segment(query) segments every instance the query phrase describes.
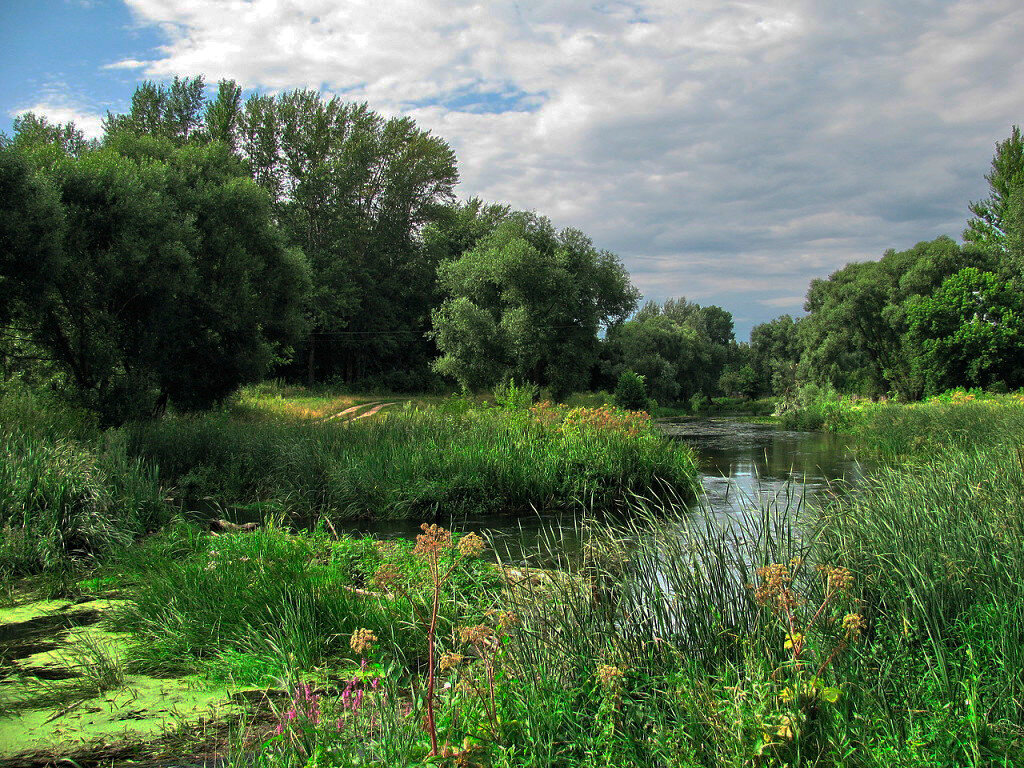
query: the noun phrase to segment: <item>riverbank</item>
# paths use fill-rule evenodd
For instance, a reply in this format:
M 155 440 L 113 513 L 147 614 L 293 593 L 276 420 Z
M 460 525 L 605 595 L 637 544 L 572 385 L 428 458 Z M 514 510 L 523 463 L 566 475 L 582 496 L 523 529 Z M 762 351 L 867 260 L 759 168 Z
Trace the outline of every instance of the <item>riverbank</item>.
M 983 407 L 970 403 L 927 406 L 891 417 L 875 442 L 916 429 L 923 438 L 896 443 L 858 487 L 811 508 L 774 499 L 726 519 L 702 514 L 679 499 L 650 494 L 627 499 L 627 520 L 615 526 L 606 519 L 577 525 L 578 545 L 566 552 L 556 528 L 536 555 L 550 570 L 526 571 L 476 557 L 478 547 L 430 530 L 419 543 L 335 535 L 328 527 L 301 535 L 276 527 L 213 536 L 181 521 L 111 555 L 102 567 L 58 587 L 124 600 L 104 626 L 132 638 L 124 663 L 133 671 L 194 676 L 273 692 L 233 719 L 235 735 L 220 746 L 227 757 L 247 752 L 262 766 L 422 765 L 431 751 L 449 754 L 433 764 L 505 766 L 914 766 L 1017 765 L 1024 745 L 1024 527 L 1024 467 L 1016 448 L 1024 434 L 1019 406 Z

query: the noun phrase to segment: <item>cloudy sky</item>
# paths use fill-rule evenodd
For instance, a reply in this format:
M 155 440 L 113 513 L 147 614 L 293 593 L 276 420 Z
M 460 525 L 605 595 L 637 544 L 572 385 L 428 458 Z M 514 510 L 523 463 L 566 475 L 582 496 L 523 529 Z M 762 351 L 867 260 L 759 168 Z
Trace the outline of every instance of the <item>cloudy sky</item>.
M 361 101 L 386 114 L 408 114 L 452 143 L 460 160 L 461 197 L 477 196 L 548 214 L 558 226 L 580 227 L 601 247 L 617 252 L 648 299 L 683 296 L 733 311 L 741 339 L 752 325 L 784 312 L 799 313 L 808 282 L 854 260 L 864 260 L 943 234 L 959 237 L 968 214 L 966 204 L 987 194 L 984 180 L 995 144 L 1024 119 L 1024 4 L 1019 0 L 799 0 L 771 2 L 716 0 L 458 2 L 449 0 L 3 0 L 0 4 L 0 129 L 10 131 L 10 117 L 30 109 L 97 134 L 105 110 L 123 111 L 137 82 L 203 74 L 209 83 L 231 77 L 250 90 L 277 91 L 306 86 Z

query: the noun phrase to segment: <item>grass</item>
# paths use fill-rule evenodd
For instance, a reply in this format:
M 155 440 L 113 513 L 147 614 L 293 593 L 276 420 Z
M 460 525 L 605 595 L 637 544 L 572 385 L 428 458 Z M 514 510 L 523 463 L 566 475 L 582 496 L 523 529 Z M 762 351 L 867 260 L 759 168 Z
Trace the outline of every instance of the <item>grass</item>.
M 530 412 L 489 409 L 464 400 L 343 425 L 251 411 L 173 420 L 119 437 L 127 456 L 153 449 L 165 480 L 209 490 L 224 504 L 272 501 L 317 510 L 339 506 L 330 463 L 343 457 L 379 479 L 377 489 L 360 485 L 365 511 L 387 501 L 410 513 L 472 503 L 467 473 L 480 472 L 490 493 L 508 500 L 528 479 L 555 500 L 578 500 L 580 555 L 562 550 L 563 530 L 553 529 L 536 557 L 545 570 L 464 558 L 439 568 L 409 543 L 328 535 L 323 528 L 298 535 L 278 525 L 215 537 L 180 519 L 135 544 L 109 542 L 98 568 L 76 576 L 79 589 L 116 589 L 126 601 L 116 625 L 133 637 L 125 665 L 151 671 L 203 672 L 210 677 L 284 689 L 274 711 L 275 729 L 246 760 L 269 766 L 476 765 L 502 767 L 666 766 L 713 768 L 756 766 L 951 768 L 1024 765 L 1024 406 L 1016 396 L 984 398 L 964 393 L 913 406 L 842 401 L 835 407 L 879 464 L 863 484 L 812 510 L 788 500 L 751 505 L 743 518 L 721 525 L 687 496 L 642 482 L 662 454 L 642 418 L 604 408 L 543 406 Z M 444 482 L 426 506 L 409 503 L 404 484 L 417 478 L 417 462 L 430 462 Z M 373 646 L 353 647 L 356 630 L 370 630 Z M 587 516 L 612 505 L 619 515 Z M 394 464 L 372 471 L 371 461 Z
M 105 553 L 160 525 L 169 516 L 154 470 L 129 455 L 117 435 L 101 435 L 82 414 L 62 410 L 21 391 L 0 395 L 0 577 L 9 578 L 45 570 L 58 571 L 67 565 L 69 558 L 83 558 Z
M 209 499 L 225 507 L 269 506 L 312 521 L 324 516 L 334 519 L 393 518 L 431 519 L 438 514 L 457 515 L 469 512 L 526 513 L 532 509 L 577 508 L 590 502 L 613 505 L 632 493 L 644 493 L 661 486 L 690 487 L 696 476 L 691 452 L 657 435 L 649 423 L 637 417 L 637 429 L 603 418 L 613 410 L 549 408 L 542 413 L 482 407 L 458 398 L 439 407 L 394 409 L 354 422 L 331 421 L 311 423 L 307 420 L 269 416 L 242 418 L 231 412 L 175 417 L 126 429 L 128 451 L 159 470 L 160 481 L 184 503 L 192 506 Z M 590 420 L 577 418 L 583 413 L 598 414 Z
M 744 520 L 719 528 L 674 499 L 636 501 L 627 523 L 586 527 L 582 558 L 565 558 L 554 530 L 543 558 L 558 565 L 556 571 L 518 573 L 517 585 L 496 593 L 500 616 L 450 638 L 440 651 L 461 656 L 442 673 L 448 683 L 436 700 L 439 741 L 453 764 L 501 766 L 911 766 L 1016 766 L 1024 760 L 1024 507 L 1024 462 L 1011 438 L 1020 436 L 1013 407 L 988 408 L 958 426 L 940 401 L 922 407 L 933 411 L 904 417 L 929 426 L 928 439 L 820 511 L 791 507 L 752 508 Z M 392 699 L 369 693 L 360 713 L 331 709 L 333 697 L 323 694 L 324 711 L 340 711 L 342 724 L 364 724 L 357 737 L 333 720 L 303 720 L 301 749 L 282 742 L 261 757 L 266 765 L 300 765 L 315 756 L 320 765 L 417 765 L 429 750 L 419 724 L 424 701 L 414 695 L 402 711 L 393 699 L 407 682 L 396 672 L 385 687 Z M 391 723 L 374 738 L 366 729 L 372 716 Z M 983 417 L 985 423 L 971 427 L 975 443 L 966 442 L 963 430 Z M 893 417 L 887 430 L 901 434 L 906 424 Z M 887 432 L 877 423 L 874 440 Z

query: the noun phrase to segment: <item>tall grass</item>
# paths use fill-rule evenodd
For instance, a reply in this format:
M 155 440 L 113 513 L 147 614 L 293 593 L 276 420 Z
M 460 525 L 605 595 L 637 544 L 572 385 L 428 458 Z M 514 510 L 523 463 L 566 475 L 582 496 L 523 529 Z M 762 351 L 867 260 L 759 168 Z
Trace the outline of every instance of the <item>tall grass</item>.
M 159 467 L 161 481 L 189 503 L 212 498 L 224 505 L 270 504 L 309 519 L 404 518 L 427 519 L 440 513 L 485 512 L 515 513 L 544 507 L 579 507 L 584 497 L 612 505 L 631 492 L 644 492 L 665 483 L 689 488 L 696 475 L 691 452 L 652 433 L 638 436 L 594 428 L 564 430 L 539 422 L 527 413 L 498 410 L 407 410 L 352 423 L 313 423 L 279 419 L 241 420 L 228 413 L 175 417 L 152 423 L 132 425 L 125 431 L 130 452 Z
M 555 529 L 539 559 L 558 567 L 544 571 L 508 567 L 509 586 L 497 597 L 502 613 L 516 617 L 471 629 L 486 640 L 468 645 L 453 635 L 445 651 L 468 657 L 447 671 L 449 686 L 438 696 L 439 737 L 463 763 L 499 766 L 819 766 L 910 767 L 1015 766 L 1024 764 L 1024 468 L 1016 415 L 1011 409 L 979 411 L 961 422 L 938 405 L 933 413 L 892 417 L 893 432 L 905 430 L 904 417 L 924 426 L 926 452 L 903 453 L 900 465 L 880 469 L 863 485 L 815 510 L 772 503 L 751 506 L 745 518 L 723 525 L 677 499 L 635 499 L 626 523 L 585 526 L 583 556 L 566 557 Z M 315 726 L 306 745 L 342 765 L 376 749 L 331 728 Z M 402 745 L 389 743 L 392 765 L 415 765 L 426 750 L 405 728 Z M 405 722 L 415 727 L 424 712 L 413 706 Z M 963 439 L 965 428 L 978 439 L 973 446 Z
M 165 521 L 169 515 L 153 471 L 137 459 L 129 457 L 117 436 L 103 437 L 82 414 L 41 405 L 31 394 L 15 391 L 0 398 L 0 575 L 24 575 L 63 565 L 73 559 L 91 558 L 126 543 Z

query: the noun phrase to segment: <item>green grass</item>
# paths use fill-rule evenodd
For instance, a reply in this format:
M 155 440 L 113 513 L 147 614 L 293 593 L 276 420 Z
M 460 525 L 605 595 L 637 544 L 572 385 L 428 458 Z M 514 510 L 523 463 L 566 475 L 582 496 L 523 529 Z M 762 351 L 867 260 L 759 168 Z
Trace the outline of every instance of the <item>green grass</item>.
M 125 428 L 128 451 L 159 470 L 160 482 L 190 506 L 209 499 L 222 506 L 270 505 L 312 521 L 324 515 L 332 519 L 385 518 L 431 519 L 434 515 L 473 512 L 525 513 L 533 509 L 582 507 L 586 502 L 613 505 L 633 493 L 644 493 L 664 485 L 689 488 L 696 478 L 691 452 L 649 430 L 632 436 L 614 429 L 584 427 L 569 429 L 539 421 L 528 412 L 479 407 L 460 401 L 438 408 L 393 410 L 347 424 L 338 420 L 323 422 L 267 417 L 243 419 L 230 412 L 175 417 Z
M 290 679 L 300 671 L 315 670 L 329 660 L 350 657 L 349 638 L 356 628 L 372 629 L 388 649 L 389 656 L 408 668 L 420 666 L 425 654 L 425 633 L 415 619 L 414 609 L 422 609 L 425 576 L 423 564 L 411 554 L 412 543 L 397 540 L 382 547 L 374 539 L 331 538 L 322 533 L 293 534 L 272 526 L 255 532 L 203 537 L 195 528 L 182 524 L 120 553 L 118 558 L 104 565 L 104 571 L 119 574 L 121 597 L 130 601 L 113 625 L 134 635 L 134 664 L 149 672 L 211 671 L 215 676 L 259 684 L 271 678 Z M 494 568 L 474 561 L 451 582 L 443 624 L 448 630 L 464 616 L 478 616 L 498 585 Z M 379 591 L 370 580 L 384 562 L 397 569 L 410 584 L 408 598 L 385 600 L 373 596 Z
M 494 651 L 475 655 L 447 675 L 440 701 L 442 738 L 472 764 L 496 766 L 778 766 L 909 767 L 1016 766 L 1024 764 L 1024 457 L 1017 450 L 1022 433 L 1012 406 L 956 413 L 940 402 L 876 425 L 876 436 L 904 431 L 909 418 L 926 437 L 900 454 L 900 463 L 877 470 L 865 485 L 832 501 L 821 511 L 791 507 L 752 508 L 745 518 L 720 528 L 676 500 L 635 502 L 629 523 L 586 527 L 582 558 L 566 558 L 553 530 L 543 558 L 559 569 L 532 577 L 526 587 L 501 592 L 499 605 L 519 618 L 507 627 L 493 626 Z M 326 724 L 305 722 L 301 749 L 278 744 L 262 757 L 266 765 L 300 765 L 315 754 L 319 765 L 385 765 L 420 765 L 425 751 L 416 696 L 409 713 L 376 741 Z M 760 602 L 754 588 L 765 583 L 757 568 L 774 563 L 786 565 L 794 624 L 770 591 Z M 850 569 L 850 588 L 832 588 L 817 566 Z M 793 625 L 801 634 L 800 665 L 786 644 Z M 453 636 L 446 649 L 466 653 L 468 647 Z M 860 628 L 851 635 L 843 622 L 855 613 Z M 360 715 L 341 710 L 355 724 Z
M 170 516 L 153 470 L 127 454 L 117 435 L 101 435 L 86 418 L 74 412 L 62 410 L 21 391 L 0 395 L 0 576 L 7 578 L 66 567 L 69 560 L 95 557 L 111 550 L 162 524 Z

